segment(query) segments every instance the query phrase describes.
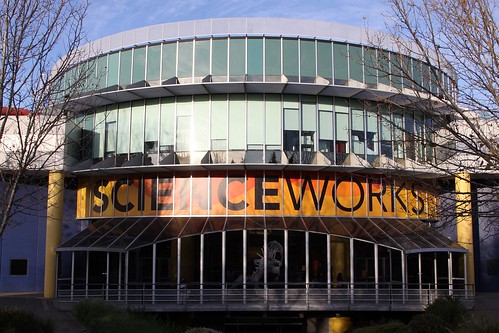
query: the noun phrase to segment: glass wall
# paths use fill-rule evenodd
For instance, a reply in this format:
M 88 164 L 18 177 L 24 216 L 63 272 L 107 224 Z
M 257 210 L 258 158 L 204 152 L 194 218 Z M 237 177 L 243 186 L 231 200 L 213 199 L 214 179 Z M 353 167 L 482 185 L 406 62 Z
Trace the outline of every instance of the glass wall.
M 406 88 L 439 93 L 440 89 L 446 89 L 449 94 L 454 90 L 455 81 L 442 71 L 433 68 L 417 60 L 388 51 L 367 48 L 357 44 L 349 44 L 317 39 L 251 36 L 173 41 L 143 46 L 111 53 L 94 58 L 77 66 L 87 69 L 89 74 L 85 86 L 87 91 L 97 90 L 118 85 L 124 88 L 131 88 L 152 85 L 183 83 L 251 81 L 268 82 L 291 82 L 315 83 L 317 76 L 327 80 L 329 84 L 353 86 L 364 84 L 368 87 L 375 87 L 379 83 L 397 88 Z M 70 70 L 65 79 L 69 83 L 74 76 Z M 407 79 L 408 74 L 412 79 Z
M 342 165 L 349 153 L 354 153 L 359 158 L 371 163 L 383 155 L 389 158 L 408 159 L 423 162 L 433 156 L 433 151 L 424 142 L 431 139 L 431 122 L 422 114 L 408 110 L 394 109 L 389 105 L 374 105 L 351 99 L 301 95 L 257 94 L 222 94 L 216 95 L 182 96 L 133 101 L 97 108 L 94 113 L 88 113 L 80 120 L 82 139 L 86 147 L 92 147 L 94 161 L 109 157 L 122 156 L 130 158 L 137 154 L 149 155 L 153 164 L 161 163 L 170 153 L 175 152 L 185 157 L 165 163 L 200 163 L 201 159 L 195 160 L 193 156 L 211 154 L 203 163 L 265 163 L 312 164 L 322 161 L 332 164 Z M 81 156 L 88 157 L 88 152 Z

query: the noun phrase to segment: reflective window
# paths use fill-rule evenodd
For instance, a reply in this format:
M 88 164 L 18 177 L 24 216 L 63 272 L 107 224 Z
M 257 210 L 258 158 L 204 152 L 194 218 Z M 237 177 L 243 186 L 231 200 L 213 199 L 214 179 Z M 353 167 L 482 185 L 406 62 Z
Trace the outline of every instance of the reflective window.
M 265 69 L 266 81 L 280 81 L 281 69 L 281 39 L 266 38 L 265 41 Z
M 330 42 L 326 42 L 318 41 L 317 44 L 317 67 L 318 75 L 331 81 L 332 81 L 332 45 Z
M 160 77 L 161 52 L 161 45 L 156 45 L 154 46 L 149 46 L 147 49 L 147 72 L 146 79 L 149 83 L 159 81 Z
M 281 107 L 281 100 L 280 95 L 266 95 L 265 125 L 265 136 L 266 150 L 281 150 L 281 136 L 282 130 Z
M 259 39 L 253 38 L 248 38 L 247 43 L 248 51 L 248 55 L 247 72 L 249 81 L 263 81 L 263 39 L 257 38 Z
M 366 158 L 364 157 L 366 150 L 366 139 L 364 131 L 364 111 L 361 102 L 352 101 L 351 108 L 352 126 L 351 131 L 352 149 L 353 153 L 357 154 L 360 158 Z
M 388 52 L 384 50 L 378 50 L 377 67 L 378 71 L 377 72 L 379 83 L 385 84 L 386 85 L 390 85 L 390 63 L 389 52 Z
M 106 87 L 107 62 L 108 56 L 103 56 L 97 59 L 97 80 L 96 82 L 97 84 L 96 88 L 99 89 Z
M 229 67 L 230 81 L 244 81 L 245 69 L 245 59 L 246 49 L 245 45 L 246 43 L 245 39 L 240 39 L 234 38 L 236 39 L 230 39 L 230 46 Z
M 146 52 L 146 48 L 144 47 L 140 47 L 142 48 L 138 48 L 134 49 L 133 58 L 133 70 L 132 83 L 135 83 L 140 82 L 145 80 L 145 68 Z
M 128 154 L 129 150 L 130 130 L 130 118 L 131 114 L 130 109 L 130 102 L 120 103 L 118 110 L 118 122 L 117 145 L 117 154 L 120 155 L 124 154 Z
M 366 122 L 366 145 L 367 161 L 371 163 L 378 157 L 378 127 L 378 118 L 376 113 L 371 111 L 366 112 L 367 117 Z
M 121 53 L 120 60 L 119 81 L 119 85 L 124 87 L 130 84 L 131 82 L 131 71 L 132 57 L 132 53 L 131 49 L 126 51 L 122 51 Z
M 209 124 L 209 101 L 208 96 L 204 95 L 194 97 L 193 124 L 193 147 L 194 151 L 208 151 L 210 148 L 210 141 L 206 139 L 209 138 L 210 129 Z
M 347 46 L 346 44 L 334 43 L 333 46 L 333 53 L 334 57 L 333 61 L 334 65 L 334 84 L 344 85 L 347 83 L 348 77 L 348 57 Z
M 209 74 L 210 66 L 210 40 L 196 40 L 195 45 L 195 59 L 194 76 L 203 78 Z
M 248 95 L 247 127 L 248 131 L 247 150 L 263 150 L 263 146 L 265 138 L 265 112 L 264 108 L 263 95 L 257 94 Z M 262 162 L 260 157 L 260 162 Z
M 145 131 L 144 148 L 144 152 L 150 154 L 158 153 L 159 148 L 158 139 L 159 112 L 159 99 L 153 99 L 147 101 L 145 110 L 146 114 L 145 121 Z
M 365 79 L 365 83 L 371 86 L 375 85 L 377 82 L 377 74 L 378 60 L 376 52 L 376 50 L 371 48 L 364 48 L 364 63 Z
M 177 43 L 169 43 L 167 44 L 163 44 L 162 51 L 162 67 L 161 80 L 164 81 L 168 80 L 176 76 L 176 68 L 177 66 L 176 61 L 176 57 Z
M 349 45 L 349 63 L 350 79 L 360 82 L 363 82 L 363 64 L 362 47 L 355 45 Z
M 282 54 L 283 60 L 283 74 L 287 77 L 288 81 L 293 82 L 299 82 L 299 63 L 298 58 L 299 60 L 298 45 L 298 40 L 294 39 L 283 39 L 283 56 Z
M 244 95 L 239 95 L 235 94 L 230 96 L 229 107 L 229 150 L 245 150 L 246 145 L 245 144 L 245 102 Z
M 109 55 L 108 64 L 108 69 L 107 86 L 111 86 L 116 85 L 118 84 L 119 64 L 119 53 L 114 53 Z
M 178 67 L 177 74 L 179 78 L 188 78 L 192 77 L 193 65 L 193 41 L 188 41 L 186 42 L 180 42 L 178 45 Z M 184 82 L 191 82 L 188 80 Z
M 169 98 L 163 98 L 161 101 L 161 114 L 160 137 L 160 152 L 163 153 L 172 152 L 174 147 L 174 143 L 175 117 L 175 99 L 171 97 Z
M 112 107 L 108 107 L 105 128 L 105 157 L 114 156 L 116 151 L 116 145 L 117 123 L 116 125 L 117 119 L 117 113 L 116 106 Z
M 192 97 L 188 96 L 183 96 L 177 98 L 177 117 L 176 140 L 176 146 L 177 151 L 184 152 L 191 150 L 191 127 L 192 105 Z
M 227 76 L 227 60 L 228 52 L 227 43 L 227 39 L 213 39 L 212 44 L 212 76 Z M 226 80 L 226 78 L 223 79 Z
M 336 140 L 335 144 L 336 160 L 336 164 L 342 164 L 346 157 L 349 152 L 349 134 L 348 111 L 348 101 L 343 99 L 336 98 L 335 101 L 335 126 Z
M 212 98 L 211 121 L 211 150 L 226 150 L 227 148 L 227 99 L 226 95 L 213 95 Z
M 100 158 L 104 157 L 105 127 L 105 119 L 106 117 L 105 108 L 99 107 L 96 111 L 94 128 L 93 145 L 93 158 Z
M 145 109 L 144 100 L 132 102 L 131 119 L 131 123 L 134 126 L 131 126 L 130 147 L 130 154 L 136 153 L 143 152 L 144 146 L 144 127 Z
M 315 41 L 305 40 L 300 40 L 300 68 L 301 82 L 312 83 L 315 81 L 316 71 L 316 66 L 315 59 L 316 61 L 315 45 Z

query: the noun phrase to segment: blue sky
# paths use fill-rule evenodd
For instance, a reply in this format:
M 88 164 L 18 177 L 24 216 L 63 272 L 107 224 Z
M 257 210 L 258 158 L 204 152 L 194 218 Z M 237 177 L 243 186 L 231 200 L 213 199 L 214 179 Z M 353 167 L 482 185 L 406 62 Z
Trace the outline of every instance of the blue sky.
M 85 25 L 89 40 L 94 40 L 112 34 L 144 26 L 162 23 L 197 19 L 231 17 L 277 17 L 310 19 L 357 25 L 363 26 L 367 24 L 370 28 L 383 29 L 385 18 L 382 14 L 388 11 L 386 0 L 251 0 L 92 0 L 90 5 Z

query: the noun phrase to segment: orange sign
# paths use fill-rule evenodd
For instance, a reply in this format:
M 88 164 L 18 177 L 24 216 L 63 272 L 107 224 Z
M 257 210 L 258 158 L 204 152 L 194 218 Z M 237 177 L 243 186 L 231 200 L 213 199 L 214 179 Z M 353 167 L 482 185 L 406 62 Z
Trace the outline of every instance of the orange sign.
M 81 179 L 78 191 L 78 218 L 108 216 L 157 216 L 180 215 L 252 215 L 283 216 L 352 216 L 430 218 L 436 218 L 437 197 L 426 189 L 432 185 L 392 179 L 354 176 L 336 173 L 272 173 L 260 174 L 248 172 L 240 175 L 214 175 L 176 174 L 149 178 L 145 175 L 139 178 L 124 176 L 116 179 L 100 178 Z

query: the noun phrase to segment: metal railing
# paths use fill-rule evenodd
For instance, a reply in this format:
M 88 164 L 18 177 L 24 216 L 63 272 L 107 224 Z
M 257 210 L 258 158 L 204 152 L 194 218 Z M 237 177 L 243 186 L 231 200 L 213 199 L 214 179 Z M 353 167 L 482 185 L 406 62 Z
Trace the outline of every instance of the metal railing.
M 72 284 L 67 281 L 58 281 L 57 300 L 60 306 L 68 305 L 86 299 L 98 299 L 113 303 L 120 307 L 137 308 L 149 311 L 332 311 L 415 311 L 422 310 L 438 297 L 451 296 L 459 298 L 466 307 L 472 307 L 474 299 L 474 285 L 461 285 L 459 289 L 450 289 L 448 285 L 435 287 L 434 284 L 368 283 L 309 283 L 289 284 L 278 283 L 237 285 L 237 286 L 214 284 L 106 284 Z

